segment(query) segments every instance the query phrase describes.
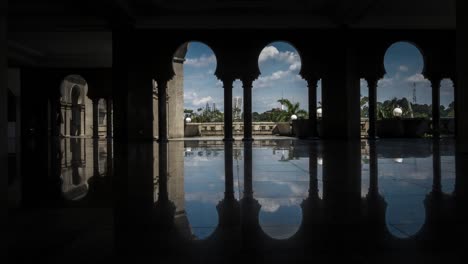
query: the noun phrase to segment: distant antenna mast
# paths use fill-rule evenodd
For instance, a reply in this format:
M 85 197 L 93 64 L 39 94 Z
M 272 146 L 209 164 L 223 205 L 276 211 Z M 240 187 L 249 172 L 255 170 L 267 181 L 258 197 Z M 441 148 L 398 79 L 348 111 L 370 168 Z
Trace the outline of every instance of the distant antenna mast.
M 414 82 L 413 85 L 413 104 L 416 104 L 417 103 L 416 90 L 416 82 Z

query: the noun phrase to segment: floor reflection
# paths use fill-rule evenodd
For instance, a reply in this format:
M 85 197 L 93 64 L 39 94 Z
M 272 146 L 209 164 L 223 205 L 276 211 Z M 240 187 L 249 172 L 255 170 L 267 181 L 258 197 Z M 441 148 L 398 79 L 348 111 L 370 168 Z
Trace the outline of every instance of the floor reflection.
M 455 142 L 449 138 L 438 141 L 426 140 L 392 140 L 364 141 L 347 144 L 340 142 L 283 140 L 260 140 L 252 142 L 192 141 L 174 141 L 158 144 L 113 145 L 112 141 L 71 138 L 51 142 L 49 174 L 45 182 L 55 188 L 54 176 L 60 181 L 59 196 L 48 196 L 42 203 L 47 205 L 52 199 L 59 200 L 57 208 L 111 208 L 115 224 L 113 228 L 116 238 L 116 254 L 152 247 L 161 254 L 197 257 L 215 251 L 224 256 L 246 252 L 257 254 L 264 252 L 286 252 L 311 248 L 320 252 L 335 248 L 345 249 L 370 258 L 362 248 L 396 248 L 403 247 L 414 250 L 443 244 L 444 239 L 456 236 L 453 231 L 460 227 L 456 209 L 457 203 L 454 192 L 460 172 L 455 167 Z M 24 185 L 39 183 L 36 179 L 23 174 Z M 409 241 L 415 245 L 403 244 Z

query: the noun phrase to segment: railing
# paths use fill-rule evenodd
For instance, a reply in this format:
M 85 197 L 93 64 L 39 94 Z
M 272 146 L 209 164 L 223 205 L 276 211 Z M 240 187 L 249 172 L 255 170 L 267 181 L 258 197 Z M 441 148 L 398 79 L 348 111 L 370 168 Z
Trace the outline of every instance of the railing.
M 213 122 L 211 123 L 190 123 L 185 125 L 185 137 L 193 137 L 202 136 L 200 137 L 209 136 L 224 136 L 224 123 L 220 122 Z M 252 133 L 255 135 L 274 135 L 277 127 L 277 123 L 271 122 L 253 122 L 252 127 Z M 244 130 L 244 126 L 243 122 L 233 122 L 233 135 L 243 135 Z

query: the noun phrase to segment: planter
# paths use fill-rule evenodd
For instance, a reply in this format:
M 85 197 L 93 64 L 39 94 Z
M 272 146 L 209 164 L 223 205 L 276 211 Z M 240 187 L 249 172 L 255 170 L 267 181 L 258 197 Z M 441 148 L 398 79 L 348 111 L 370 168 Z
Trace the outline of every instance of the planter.
M 385 119 L 381 120 L 378 120 L 376 125 L 377 129 L 377 136 L 383 138 L 402 138 L 400 137 L 409 138 L 415 138 L 422 137 L 430 131 L 430 121 L 426 119 Z
M 383 138 L 388 137 L 386 138 L 404 137 L 405 132 L 403 123 L 401 119 L 382 119 L 384 120 L 379 120 L 376 122 L 377 136 Z
M 430 121 L 426 119 L 405 119 L 401 121 L 403 121 L 404 129 L 404 137 L 412 138 L 417 137 L 422 137 L 427 133 L 430 131 Z
M 292 134 L 298 138 L 302 139 L 307 138 L 311 136 L 310 125 L 310 124 L 309 120 L 305 119 L 300 119 L 296 120 L 293 120 L 292 123 Z
M 291 127 L 289 122 L 279 122 L 276 124 L 276 128 L 274 132 L 275 133 L 281 136 L 291 136 Z

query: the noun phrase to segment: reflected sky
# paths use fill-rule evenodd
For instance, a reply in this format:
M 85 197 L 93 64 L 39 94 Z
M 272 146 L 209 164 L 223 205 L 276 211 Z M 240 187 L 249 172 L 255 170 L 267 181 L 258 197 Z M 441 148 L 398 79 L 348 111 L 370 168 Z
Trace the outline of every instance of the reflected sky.
M 308 198 L 311 178 L 310 161 L 311 145 L 307 142 L 285 140 L 281 141 L 255 141 L 252 150 L 253 197 L 260 203 L 259 223 L 264 233 L 274 239 L 286 239 L 294 235 L 301 225 L 303 215 L 301 203 Z M 388 231 L 397 238 L 410 238 L 419 232 L 426 219 L 424 201 L 433 188 L 434 168 L 434 148 L 431 141 L 380 140 L 376 145 L 379 192 L 387 204 L 386 215 L 386 223 Z M 206 239 L 216 230 L 219 220 L 218 212 L 216 206 L 223 200 L 225 193 L 225 153 L 224 144 L 219 142 L 183 142 L 169 143 L 169 198 L 175 203 L 179 215 L 186 217 L 192 239 Z M 107 152 L 112 151 L 107 141 L 97 141 L 81 139 L 64 139 L 60 141 L 58 159 L 61 163 L 57 170 L 60 174 L 62 195 L 66 200 L 77 201 L 87 197 L 92 177 L 107 177 L 110 162 Z M 453 194 L 456 174 L 453 140 L 445 139 L 440 142 L 440 162 L 442 190 L 445 194 Z M 243 199 L 244 177 L 244 147 L 242 142 L 235 142 L 233 149 L 233 173 L 234 195 L 237 201 Z M 361 183 L 361 197 L 365 198 L 369 191 L 370 172 L 369 165 L 371 161 L 368 141 L 363 141 L 361 145 Z M 314 149 L 317 160 L 317 183 L 319 198 L 322 199 L 323 187 L 323 157 L 321 149 L 327 146 L 320 142 L 319 147 Z M 157 153 L 153 170 L 157 172 Z

